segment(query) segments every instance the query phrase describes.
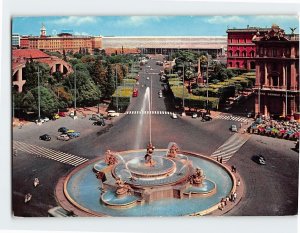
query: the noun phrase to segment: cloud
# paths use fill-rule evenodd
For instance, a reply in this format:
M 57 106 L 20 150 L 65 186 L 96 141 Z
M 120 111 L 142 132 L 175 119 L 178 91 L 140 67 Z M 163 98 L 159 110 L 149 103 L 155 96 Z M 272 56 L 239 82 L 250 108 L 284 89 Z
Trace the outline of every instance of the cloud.
M 91 35 L 89 33 L 85 32 L 80 32 L 76 31 L 75 30 L 74 35 L 79 35 L 86 36 Z
M 288 21 L 297 20 L 299 17 L 296 15 L 258 15 L 253 18 L 256 20 L 275 20 Z
M 164 19 L 171 18 L 167 16 L 131 16 L 124 19 L 124 18 L 121 20 L 117 20 L 116 23 L 117 26 L 121 26 L 138 27 L 146 24 L 150 22 L 159 22 Z
M 59 19 L 53 20 L 54 25 L 55 24 L 64 25 L 73 25 L 78 26 L 83 24 L 87 24 L 96 23 L 97 20 L 96 17 L 92 17 L 88 16 L 84 17 L 76 16 L 70 16 L 66 17 L 63 17 Z
M 211 17 L 207 19 L 206 20 L 207 23 L 214 24 L 224 24 L 236 22 L 236 23 L 240 23 L 245 22 L 245 19 L 239 16 L 214 16 L 212 17 Z

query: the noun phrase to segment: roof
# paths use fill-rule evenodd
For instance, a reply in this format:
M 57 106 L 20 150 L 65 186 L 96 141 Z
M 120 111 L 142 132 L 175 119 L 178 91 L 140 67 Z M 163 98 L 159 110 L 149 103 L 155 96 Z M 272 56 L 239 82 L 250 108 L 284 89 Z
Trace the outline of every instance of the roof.
M 15 49 L 17 50 L 13 50 L 12 53 L 13 58 L 30 58 L 34 59 L 41 58 L 50 58 L 50 56 L 43 52 L 37 49 Z
M 227 31 L 227 33 L 230 32 L 249 32 L 266 31 L 266 32 L 270 30 L 271 30 L 271 28 L 267 28 L 253 27 L 249 27 L 247 28 L 237 28 L 227 29 L 226 33 Z

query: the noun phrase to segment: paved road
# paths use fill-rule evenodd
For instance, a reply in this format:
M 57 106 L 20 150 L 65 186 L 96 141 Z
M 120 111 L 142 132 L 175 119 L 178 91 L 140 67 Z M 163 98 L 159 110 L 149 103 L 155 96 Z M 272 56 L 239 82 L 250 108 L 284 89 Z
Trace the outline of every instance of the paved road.
M 152 141 L 156 148 L 166 148 L 169 142 L 175 141 L 182 150 L 198 152 L 210 156 L 215 156 L 221 151 L 227 153 L 226 161 L 229 166 L 233 164 L 237 167 L 245 183 L 246 189 L 245 195 L 239 205 L 227 214 L 232 215 L 276 215 L 295 214 L 297 209 L 298 157 L 297 153 L 290 149 L 293 145 L 293 142 L 258 136 L 254 135 L 242 141 L 236 134 L 229 131 L 229 127 L 233 124 L 239 124 L 240 118 L 225 119 L 221 117 L 210 122 L 201 122 L 199 118 L 183 117 L 172 119 L 170 114 L 162 114 L 176 111 L 172 107 L 172 102 L 168 95 L 164 94 L 163 98 L 159 98 L 158 91 L 163 88 L 158 75 L 159 71 L 163 67 L 155 65 L 155 60 L 150 60 L 140 73 L 139 97 L 134 98 L 126 113 L 110 122 L 105 127 L 93 126 L 88 118 L 73 120 L 67 117 L 38 126 L 34 124 L 26 125 L 21 129 L 13 128 L 13 140 L 18 141 L 19 145 L 31 145 L 29 150 L 20 150 L 13 159 L 13 208 L 15 216 L 46 216 L 49 208 L 57 205 L 55 199 L 53 191 L 56 183 L 60 177 L 68 173 L 76 164 L 67 164 L 51 159 L 49 155 L 49 148 L 51 153 L 57 153 L 63 158 L 67 154 L 82 161 L 100 156 L 108 149 L 116 151 L 145 148 L 150 138 L 149 126 L 151 117 L 152 133 Z M 81 137 L 65 142 L 54 139 L 58 134 L 57 130 L 61 125 L 81 132 Z M 267 160 L 267 165 L 262 167 L 251 160 L 251 156 L 257 153 L 263 153 Z M 152 105 L 151 114 L 140 114 L 140 111 L 149 111 L 149 105 L 145 94 L 147 87 L 151 86 L 152 79 Z M 33 193 L 33 200 L 27 204 L 23 204 L 23 196 L 28 192 Z M 45 133 L 50 134 L 54 138 L 50 142 L 40 141 L 39 136 Z M 42 184 L 36 188 L 33 187 L 33 178 L 38 176 Z M 39 157 L 31 151 L 35 148 L 45 153 L 46 156 Z M 145 67 L 149 65 L 153 70 Z

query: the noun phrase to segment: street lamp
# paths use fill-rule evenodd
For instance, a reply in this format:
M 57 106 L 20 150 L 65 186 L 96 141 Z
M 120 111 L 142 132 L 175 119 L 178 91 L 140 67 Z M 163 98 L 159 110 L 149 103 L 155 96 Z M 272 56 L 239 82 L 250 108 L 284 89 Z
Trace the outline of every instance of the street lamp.
M 38 78 L 38 120 L 39 122 L 41 118 L 40 109 L 40 85 L 39 72 L 40 74 L 39 68 L 39 64 L 38 67 L 38 72 L 37 70 Z
M 209 109 L 208 104 L 209 103 L 208 96 L 209 81 L 208 71 L 209 63 L 209 57 L 207 52 L 207 73 L 206 71 L 207 76 L 206 83 L 207 87 L 207 91 L 206 95 L 207 93 L 206 97 L 207 97 L 206 106 L 207 110 L 206 108 L 207 113 Z
M 116 103 L 117 113 L 118 111 L 118 86 L 117 71 L 117 63 L 115 67 L 116 77 L 116 96 L 117 94 L 116 99 Z
M 77 109 L 76 102 L 76 66 L 74 66 L 74 76 L 75 74 L 74 79 L 74 83 L 75 81 L 74 86 L 75 89 L 74 94 L 74 118 L 75 120 L 76 112 L 76 107 Z

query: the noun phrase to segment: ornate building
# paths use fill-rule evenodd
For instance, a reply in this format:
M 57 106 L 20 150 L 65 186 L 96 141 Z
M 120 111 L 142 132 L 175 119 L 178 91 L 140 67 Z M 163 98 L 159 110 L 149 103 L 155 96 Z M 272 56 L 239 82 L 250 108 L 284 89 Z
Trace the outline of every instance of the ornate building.
M 255 35 L 258 30 L 262 33 L 266 33 L 271 28 L 265 28 L 251 27 L 247 26 L 247 28 L 239 29 L 229 29 L 226 31 L 228 35 L 227 38 L 227 68 L 245 69 L 249 70 L 251 69 L 255 69 L 255 65 L 256 47 L 251 38 Z
M 264 114 L 265 115 L 281 115 L 283 116 L 299 114 L 299 39 L 299 35 L 294 34 L 295 27 L 292 31 L 292 34 L 286 35 L 283 29 L 280 29 L 278 25 L 273 25 L 271 29 L 266 33 L 262 33 L 258 32 L 253 38 L 253 41 L 256 45 L 256 55 L 255 59 L 256 65 L 256 77 L 255 90 L 256 94 L 255 103 L 255 112 Z

